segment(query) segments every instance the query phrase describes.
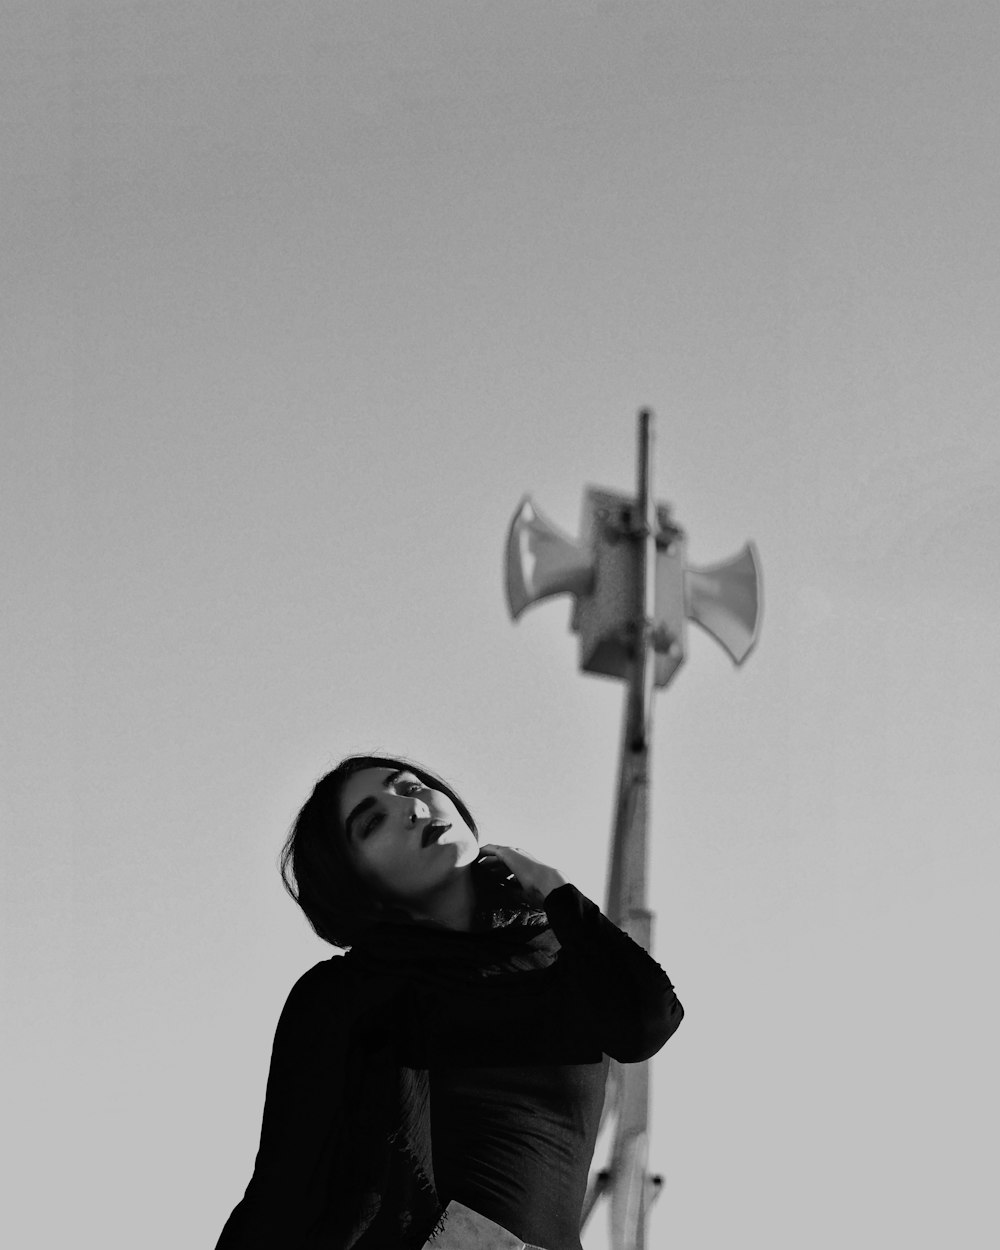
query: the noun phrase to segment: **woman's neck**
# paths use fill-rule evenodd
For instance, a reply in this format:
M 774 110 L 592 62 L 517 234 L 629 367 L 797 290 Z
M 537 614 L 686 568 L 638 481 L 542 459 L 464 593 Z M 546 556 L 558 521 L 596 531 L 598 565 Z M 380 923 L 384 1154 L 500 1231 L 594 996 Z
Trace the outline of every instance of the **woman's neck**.
M 475 922 L 477 903 L 474 881 L 471 872 L 460 870 L 454 873 L 440 890 L 425 899 L 411 902 L 408 908 L 415 919 L 432 921 L 441 926 L 460 932 L 471 932 L 476 927 Z

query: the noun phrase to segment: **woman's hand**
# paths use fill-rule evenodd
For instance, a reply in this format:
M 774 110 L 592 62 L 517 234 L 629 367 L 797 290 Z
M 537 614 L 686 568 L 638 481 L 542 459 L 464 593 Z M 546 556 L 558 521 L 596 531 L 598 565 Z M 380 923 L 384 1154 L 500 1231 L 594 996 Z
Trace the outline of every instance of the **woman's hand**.
M 506 869 L 507 874 L 514 877 L 532 906 L 540 908 L 544 907 L 544 900 L 548 893 L 562 885 L 567 884 L 566 880 L 558 870 L 542 863 L 522 849 L 487 843 L 481 849 L 480 857 L 484 862 Z

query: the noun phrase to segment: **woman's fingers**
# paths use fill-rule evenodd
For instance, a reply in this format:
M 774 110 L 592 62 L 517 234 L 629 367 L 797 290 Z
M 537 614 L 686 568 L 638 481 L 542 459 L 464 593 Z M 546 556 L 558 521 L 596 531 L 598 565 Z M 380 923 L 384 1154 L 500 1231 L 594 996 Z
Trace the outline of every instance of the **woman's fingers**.
M 508 876 L 514 876 L 520 885 L 536 903 L 540 904 L 549 892 L 560 885 L 565 884 L 566 880 L 558 870 L 544 864 L 533 856 L 519 848 L 504 847 L 498 844 L 487 844 L 483 849 L 483 854 L 489 857 L 486 862 L 506 866 L 510 871 Z
M 503 848 L 499 848 L 494 844 L 489 844 L 480 850 L 480 859 L 499 874 L 503 873 L 508 880 L 516 877 L 515 872 L 511 870 L 511 866 L 500 852 Z
M 487 844 L 482 850 L 482 854 L 498 859 L 513 866 L 517 861 L 532 863 L 539 862 L 520 849 L 497 844 Z

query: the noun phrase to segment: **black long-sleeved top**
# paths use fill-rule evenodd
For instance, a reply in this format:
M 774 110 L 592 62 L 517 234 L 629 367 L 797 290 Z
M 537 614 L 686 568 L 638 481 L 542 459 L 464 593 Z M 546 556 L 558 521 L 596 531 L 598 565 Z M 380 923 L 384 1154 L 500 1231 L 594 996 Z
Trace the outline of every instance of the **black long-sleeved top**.
M 684 1012 L 663 969 L 570 883 L 551 891 L 543 904 L 560 949 L 551 967 L 519 973 L 517 993 L 472 998 L 458 991 L 423 990 L 419 1026 L 394 1038 L 401 1064 L 429 1070 L 434 1176 L 442 1208 L 454 1197 L 529 1242 L 553 1250 L 580 1250 L 579 1218 L 603 1102 L 608 1056 L 626 1064 L 647 1059 L 659 1050 L 678 1027 Z M 345 1145 L 336 1138 L 347 1092 L 344 1087 L 345 1056 L 367 1026 L 353 1011 L 350 955 L 317 964 L 295 984 L 279 1020 L 267 1088 L 260 1147 L 251 1184 L 224 1228 L 216 1250 L 297 1250 L 322 1244 L 310 1234 L 329 1201 L 331 1162 Z

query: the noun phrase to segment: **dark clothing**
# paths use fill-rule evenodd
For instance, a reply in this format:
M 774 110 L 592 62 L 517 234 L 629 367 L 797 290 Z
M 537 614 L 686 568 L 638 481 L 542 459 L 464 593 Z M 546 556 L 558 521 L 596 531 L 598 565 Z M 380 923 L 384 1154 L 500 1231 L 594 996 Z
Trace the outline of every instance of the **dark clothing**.
M 608 1061 L 604 1055 L 595 1063 L 507 1067 L 444 1067 L 431 1069 L 433 1160 L 436 1186 L 443 1204 L 454 1198 L 546 1250 L 579 1250 L 580 1216 L 603 1105 Z
M 391 925 L 375 940 L 316 966 L 295 984 L 278 1023 L 266 1096 L 260 1148 L 250 1186 L 224 1228 L 216 1250 L 419 1250 L 452 1197 L 546 1250 L 580 1250 L 579 1219 L 602 1108 L 608 1056 L 628 1064 L 653 1056 L 677 1028 L 684 1012 L 662 968 L 572 885 L 566 883 L 544 899 L 549 925 L 479 934 Z

